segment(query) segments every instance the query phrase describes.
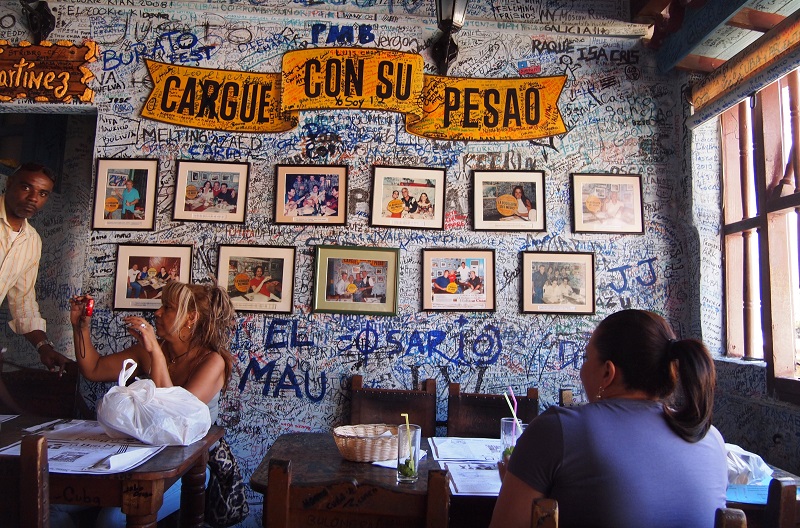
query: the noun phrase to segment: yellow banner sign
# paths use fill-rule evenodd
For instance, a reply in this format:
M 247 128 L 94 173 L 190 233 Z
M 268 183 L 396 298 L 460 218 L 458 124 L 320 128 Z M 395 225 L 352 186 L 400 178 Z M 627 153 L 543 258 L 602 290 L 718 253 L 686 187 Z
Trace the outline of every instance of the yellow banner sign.
M 228 71 L 174 65 L 145 60 L 154 85 L 141 112 L 142 117 L 158 121 L 191 127 L 239 132 L 284 132 L 297 126 L 297 115 L 284 115 L 280 107 L 280 82 L 281 74 Z
M 89 40 L 79 47 L 68 41 L 59 41 L 54 44 L 48 41 L 43 41 L 37 46 L 24 41 L 17 46 L 10 46 L 8 41 L 0 40 L 0 102 L 6 102 L 15 99 L 28 99 L 38 102 L 56 102 L 71 103 L 75 97 L 84 102 L 92 102 L 95 93 L 86 85 L 94 76 L 84 64 L 97 60 L 97 44 Z
M 282 73 L 255 73 L 213 70 L 145 61 L 155 84 L 140 115 L 154 120 L 191 127 L 240 132 L 282 132 L 297 126 L 299 110 L 344 109 L 379 110 L 405 113 L 407 132 L 428 138 L 456 140 L 503 141 L 537 139 L 567 132 L 556 103 L 566 80 L 565 76 L 505 79 L 473 79 L 425 75 L 423 58 L 419 55 L 388 50 L 352 48 L 321 48 L 288 52 L 283 56 Z
M 287 52 L 284 56 L 282 66 L 283 98 L 282 103 L 284 110 L 353 109 L 393 111 L 420 115 L 421 110 L 418 102 L 422 92 L 424 63 L 420 55 L 386 50 L 353 48 L 322 48 Z
M 523 140 L 540 138 L 564 133 L 566 129 L 557 106 L 557 101 L 566 80 L 565 76 L 534 78 L 496 79 L 478 79 L 432 76 L 426 76 L 424 89 L 423 118 L 417 121 L 408 116 L 406 127 L 410 133 L 429 138 L 457 140 Z

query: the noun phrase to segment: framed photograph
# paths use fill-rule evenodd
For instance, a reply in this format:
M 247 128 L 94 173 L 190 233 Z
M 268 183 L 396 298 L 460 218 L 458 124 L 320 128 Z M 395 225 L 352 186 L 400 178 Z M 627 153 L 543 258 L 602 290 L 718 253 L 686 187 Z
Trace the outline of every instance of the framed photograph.
M 114 293 L 114 309 L 157 310 L 161 305 L 162 288 L 170 281 L 190 282 L 191 274 L 192 245 L 135 245 L 121 244 L 118 245 Z
M 339 246 L 316 246 L 313 311 L 323 313 L 343 313 L 377 315 L 396 315 L 398 307 L 398 282 L 399 249 L 392 248 Z
M 571 174 L 573 232 L 643 234 L 642 175 L 583 174 Z
M 344 225 L 346 221 L 346 211 L 347 207 L 346 196 L 348 167 L 343 165 L 280 165 L 276 166 L 275 224 L 317 224 Z
M 373 166 L 373 177 L 371 219 L 371 226 L 408 227 L 419 229 L 444 229 L 445 168 L 422 168 Z
M 156 184 L 158 177 L 158 159 L 121 159 L 99 158 L 96 164 L 97 175 L 92 222 L 92 229 L 137 230 L 154 230 Z
M 295 255 L 295 247 L 260 246 L 220 245 L 219 250 L 218 283 L 227 290 L 234 306 L 237 311 L 291 313 L 293 305 L 293 290 Z
M 594 253 L 522 252 L 521 285 L 521 313 L 594 314 L 595 307 Z
M 495 251 L 491 249 L 476 249 L 466 248 L 453 250 L 435 249 L 423 249 L 422 254 L 422 309 L 426 311 L 495 311 Z
M 249 169 L 250 162 L 205 162 L 178 160 L 173 220 L 202 221 L 233 223 L 243 223 L 245 219 Z
M 484 230 L 499 231 L 545 231 L 544 171 L 491 171 L 475 170 L 473 174 L 473 211 L 474 217 L 473 226 L 476 231 Z

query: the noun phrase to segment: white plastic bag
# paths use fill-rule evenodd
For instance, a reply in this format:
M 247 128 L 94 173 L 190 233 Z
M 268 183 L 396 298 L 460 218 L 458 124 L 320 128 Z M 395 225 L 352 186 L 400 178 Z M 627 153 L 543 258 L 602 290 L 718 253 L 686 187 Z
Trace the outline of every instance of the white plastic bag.
M 151 445 L 188 445 L 204 437 L 207 433 L 211 425 L 210 413 L 207 405 L 183 387 L 157 388 L 151 379 L 138 380 L 127 387 L 126 383 L 136 370 L 137 365 L 135 361 L 126 359 L 118 379 L 118 386 L 112 387 L 97 405 L 97 418 L 107 434 L 115 438 L 129 436 Z
M 747 484 L 763 480 L 771 476 L 773 471 L 763 460 L 759 455 L 745 450 L 739 446 L 734 444 L 725 443 L 727 453 L 728 475 L 728 480 L 729 484 Z

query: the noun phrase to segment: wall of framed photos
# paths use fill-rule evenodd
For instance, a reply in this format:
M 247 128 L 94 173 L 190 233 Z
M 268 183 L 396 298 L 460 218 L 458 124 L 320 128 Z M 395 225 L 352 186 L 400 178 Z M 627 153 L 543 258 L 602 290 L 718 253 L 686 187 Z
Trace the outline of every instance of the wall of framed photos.
M 285 2 L 227 2 L 212 14 L 194 3 L 171 2 L 171 6 L 110 7 L 104 0 L 79 2 L 49 2 L 58 20 L 51 39 L 98 41 L 98 60 L 86 66 L 93 74 L 94 102 L 85 105 L 98 112 L 97 139 L 91 156 L 95 172 L 80 185 L 66 218 L 50 211 L 36 221 L 39 226 L 56 223 L 69 234 L 66 251 L 84 273 L 80 285 L 45 271 L 39 285 L 43 291 L 84 290 L 97 296 L 93 337 L 101 350 L 115 350 L 127 335 L 118 320 L 130 310 L 148 311 L 157 303 L 158 275 L 191 261 L 178 277 L 200 281 L 213 274 L 232 291 L 241 314 L 233 350 L 238 362 L 220 414 L 247 478 L 278 434 L 294 431 L 325 430 L 343 421 L 348 413 L 347 379 L 360 373 L 371 386 L 407 388 L 428 377 L 438 380 L 440 420 L 445 420 L 447 383 L 460 382 L 464 391 L 494 393 L 538 386 L 543 407 L 557 402 L 559 388 L 570 388 L 582 399 L 578 374 L 585 345 L 598 320 L 624 307 L 646 308 L 664 314 L 681 336 L 702 338 L 716 356 L 722 354 L 722 294 L 719 241 L 719 190 L 711 164 L 687 159 L 689 141 L 703 142 L 706 152 L 714 152 L 714 130 L 701 127 L 692 139 L 684 136 L 683 74 L 659 75 L 653 54 L 640 44 L 644 27 L 619 22 L 628 16 L 586 0 L 577 20 L 543 21 L 538 13 L 471 2 L 468 22 L 458 34 L 459 56 L 448 75 L 479 78 L 568 76 L 558 104 L 568 131 L 555 137 L 503 142 L 430 140 L 405 131 L 406 114 L 349 108 L 298 112 L 296 127 L 281 132 L 229 132 L 172 125 L 140 117 L 151 85 L 144 59 L 223 71 L 278 72 L 284 52 L 305 47 L 376 47 L 420 54 L 432 74 L 427 45 L 437 30 L 433 2 L 396 6 L 392 13 L 351 0 L 307 10 Z M 766 402 L 744 414 L 735 409 L 736 395 L 766 392 L 760 367 L 722 364 L 720 384 L 734 396 L 721 398 L 717 424 L 736 444 L 775 456 L 769 461 L 786 469 L 798 468 L 800 447 L 772 449 L 773 429 L 785 430 L 795 411 Z M 15 6 L 0 5 L 0 38 L 16 43 L 27 34 Z M 122 281 L 134 264 L 148 269 L 138 297 Z M 71 333 L 56 322 L 49 331 L 62 350 L 72 350 Z M 302 185 L 304 198 L 312 176 L 325 195 L 315 201 L 296 198 Z M 124 211 L 127 179 L 140 198 Z M 86 384 L 84 394 L 93 401 L 108 387 Z M 44 315 L 57 322 L 67 294 Z M 54 104 L 44 110 L 55 113 L 77 105 Z M 259 497 L 253 496 L 252 516 L 260 518 Z M 46 244 L 46 258 L 66 249 Z M 19 112 L 29 102 L 1 103 Z M 360 248 L 346 255 L 337 248 Z

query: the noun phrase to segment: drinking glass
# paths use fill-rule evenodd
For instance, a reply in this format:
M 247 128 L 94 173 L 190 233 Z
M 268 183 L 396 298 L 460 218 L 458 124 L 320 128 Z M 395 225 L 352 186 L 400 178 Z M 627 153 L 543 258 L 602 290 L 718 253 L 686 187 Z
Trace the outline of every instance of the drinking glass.
M 397 481 L 401 483 L 413 483 L 418 480 L 419 472 L 421 429 L 420 425 L 410 424 L 411 425 L 402 424 L 398 428 Z
M 527 425 L 518 420 L 515 421 L 513 417 L 506 417 L 501 419 L 501 433 L 502 455 L 502 460 L 507 461 L 516 444 L 517 440 L 521 435 Z

